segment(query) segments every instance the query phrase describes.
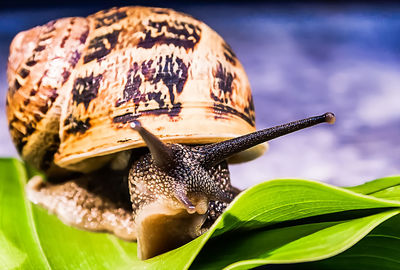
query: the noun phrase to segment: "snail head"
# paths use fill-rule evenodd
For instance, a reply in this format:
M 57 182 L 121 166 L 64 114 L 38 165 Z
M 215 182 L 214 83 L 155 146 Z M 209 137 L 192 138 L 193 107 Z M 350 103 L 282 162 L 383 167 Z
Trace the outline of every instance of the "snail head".
M 257 131 L 240 137 L 213 144 L 197 146 L 190 146 L 178 144 L 166 144 L 146 129 L 137 121 L 131 122 L 131 127 L 139 133 L 145 142 L 149 150 L 149 154 L 143 156 L 132 165 L 129 176 L 129 187 L 136 221 L 139 257 L 145 259 L 184 244 L 202 233 L 202 226 L 207 218 L 210 201 L 222 202 L 226 204 L 231 202 L 238 192 L 231 186 L 226 161 L 230 156 L 259 144 L 307 127 L 326 122 L 331 124 L 335 122 L 335 117 L 333 113 L 325 113 L 325 114 L 292 122 L 282 125 Z

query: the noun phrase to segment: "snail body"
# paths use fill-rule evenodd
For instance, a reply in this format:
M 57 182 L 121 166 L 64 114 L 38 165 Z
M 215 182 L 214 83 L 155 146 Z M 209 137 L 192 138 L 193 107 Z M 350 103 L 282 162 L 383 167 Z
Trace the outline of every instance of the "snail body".
M 137 7 L 122 7 L 98 12 L 85 18 L 76 17 L 59 19 L 18 34 L 11 44 L 8 71 L 7 115 L 11 137 L 23 160 L 45 173 L 49 179 L 46 183 L 40 178 L 32 179 L 27 186 L 28 197 L 57 215 L 66 223 L 89 230 L 112 232 L 121 238 L 138 241 L 139 258 L 146 259 L 186 243 L 206 230 L 240 191 L 230 184 L 227 160 L 240 162 L 252 159 L 262 154 L 265 149 L 265 141 L 287 133 L 322 122 L 331 122 L 335 119 L 331 113 L 256 132 L 253 101 L 246 73 L 230 47 L 220 36 L 203 23 L 187 15 L 169 9 Z

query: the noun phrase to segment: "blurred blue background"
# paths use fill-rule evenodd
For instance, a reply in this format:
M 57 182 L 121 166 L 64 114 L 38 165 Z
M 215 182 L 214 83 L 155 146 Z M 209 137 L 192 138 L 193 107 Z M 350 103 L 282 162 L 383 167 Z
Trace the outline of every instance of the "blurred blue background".
M 271 141 L 269 153 L 254 161 L 230 167 L 234 185 L 244 188 L 255 183 L 275 178 L 301 178 L 318 180 L 341 186 L 355 185 L 376 178 L 400 173 L 400 5 L 362 4 L 332 4 L 328 5 L 292 3 L 282 5 L 254 2 L 243 4 L 232 4 L 228 2 L 191 4 L 182 2 L 160 3 L 149 2 L 153 6 L 170 7 L 190 14 L 206 23 L 220 34 L 233 48 L 248 74 L 252 87 L 256 110 L 256 122 L 259 129 L 330 111 L 336 113 L 337 121 L 334 126 L 326 125 L 316 127 Z M 120 3 L 94 2 L 79 6 L 73 1 L 74 6 L 38 3 L 18 6 L 19 2 L 9 3 L 0 10 L 0 156 L 17 156 L 8 134 L 5 112 L 5 97 L 7 89 L 6 68 L 9 43 L 18 32 L 47 22 L 55 18 L 71 16 L 85 16 L 101 9 L 117 5 L 136 4 L 125 2 Z

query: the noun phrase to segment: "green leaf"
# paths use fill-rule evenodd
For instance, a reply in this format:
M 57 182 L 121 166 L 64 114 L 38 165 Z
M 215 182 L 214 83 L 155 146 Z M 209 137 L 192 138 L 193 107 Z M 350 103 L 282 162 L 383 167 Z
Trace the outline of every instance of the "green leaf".
M 336 255 L 352 246 L 379 224 L 391 217 L 399 213 L 398 209 L 377 214 L 361 218 L 344 221 L 313 223 L 268 230 L 261 230 L 254 232 L 249 232 L 244 235 L 230 235 L 211 242 L 204 250 L 196 260 L 194 266 L 200 269 L 222 268 L 231 269 L 247 269 L 266 264 L 276 264 L 295 263 L 319 260 L 327 258 Z
M 374 230 L 352 248 L 345 252 L 329 260 L 321 261 L 321 266 L 337 265 L 339 269 L 354 269 L 355 263 L 353 262 L 357 262 L 357 268 L 366 270 L 385 269 L 395 270 L 396 269 L 400 269 L 400 232 L 399 228 L 400 220 L 400 215 L 398 215 L 388 220 Z M 320 267 L 317 269 L 329 269 L 324 267 Z M 349 267 L 353 264 L 353 268 Z M 317 266 L 319 265 L 315 264 L 313 265 Z
M 19 266 L 26 260 L 27 256 L 27 254 L 21 251 L 12 244 L 5 236 L 1 231 L 0 234 L 0 243 L 2 243 L 2 246 L 0 250 L 0 265 L 1 265 L 5 268 L 12 269 L 10 268 L 15 268 Z
M 392 200 L 396 200 L 400 201 L 400 176 L 390 176 L 392 177 L 387 177 L 374 180 L 358 186 L 346 188 L 349 190 L 359 193 L 385 199 Z
M 327 270 L 338 270 L 336 269 L 347 270 L 359 269 L 368 270 L 400 270 L 400 230 L 399 226 L 400 222 L 400 215 L 397 215 L 386 221 L 372 231 L 359 242 L 349 249 L 342 253 L 331 258 L 319 261 L 299 264 L 293 264 L 286 266 L 281 266 L 269 267 L 268 269 L 276 270 L 280 269 L 301 270 L 318 270 L 322 269 Z
M 48 268 L 47 258 L 43 255 L 43 251 L 41 247 L 33 220 L 31 204 L 24 198 L 22 193 L 26 178 L 25 168 L 17 160 L 8 160 L 0 159 L 0 203 L 1 207 L 0 218 L 0 229 L 2 233 L 2 242 L 0 246 L 2 247 L 2 253 L 6 256 L 0 265 L 26 266 L 28 268 L 33 268 L 37 267 Z M 11 242 L 13 248 L 9 248 L 8 252 L 3 250 L 4 246 L 9 247 Z M 19 258 L 15 261 L 11 261 L 14 257 Z
M 0 218 L 0 232 L 4 235 L 0 239 L 0 254 L 6 254 L 5 261 L 0 261 L 0 269 L 8 269 L 18 266 L 24 269 L 116 269 L 127 268 L 136 261 L 136 243 L 125 242 L 107 234 L 101 233 L 92 233 L 75 229 L 63 224 L 54 216 L 49 214 L 44 210 L 30 203 L 24 195 L 24 185 L 27 179 L 27 175 L 24 166 L 19 161 L 12 159 L 0 159 L 0 203 L 1 207 Z M 3 248 L 11 243 L 15 247 L 15 252 L 11 249 L 6 253 Z
M 7 269 L 17 267 L 23 269 L 122 269 L 142 268 L 169 269 L 186 269 L 193 264 L 194 268 L 202 268 L 206 266 L 240 268 L 269 263 L 290 263 L 328 258 L 349 248 L 363 237 L 372 229 L 399 212 L 400 202 L 376 198 L 317 182 L 302 180 L 274 180 L 257 185 L 240 194 L 206 234 L 179 248 L 146 261 L 138 260 L 136 254 L 136 243 L 122 241 L 108 234 L 83 231 L 64 225 L 54 216 L 27 201 L 24 195 L 24 185 L 27 180 L 27 171 L 22 163 L 14 159 L 0 159 L 0 268 Z M 254 244 L 258 249 L 248 248 Z

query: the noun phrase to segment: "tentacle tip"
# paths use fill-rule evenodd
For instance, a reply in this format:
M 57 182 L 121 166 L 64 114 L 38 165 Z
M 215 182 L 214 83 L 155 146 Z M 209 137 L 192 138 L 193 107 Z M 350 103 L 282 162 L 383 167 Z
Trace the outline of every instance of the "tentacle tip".
M 329 123 L 330 124 L 334 124 L 336 120 L 336 119 L 335 115 L 331 112 L 328 112 L 324 114 L 325 118 L 325 122 Z
M 130 127 L 135 130 L 138 131 L 142 128 L 142 126 L 140 122 L 141 121 L 135 120 L 134 121 L 130 123 Z
M 189 199 L 185 193 L 181 191 L 177 191 L 175 194 L 175 196 L 184 206 L 189 214 L 194 214 L 196 212 L 196 208 L 193 204 Z
M 196 211 L 196 207 L 192 205 L 190 206 L 186 206 L 186 209 L 189 214 L 194 214 Z

